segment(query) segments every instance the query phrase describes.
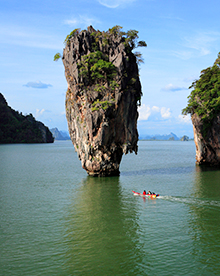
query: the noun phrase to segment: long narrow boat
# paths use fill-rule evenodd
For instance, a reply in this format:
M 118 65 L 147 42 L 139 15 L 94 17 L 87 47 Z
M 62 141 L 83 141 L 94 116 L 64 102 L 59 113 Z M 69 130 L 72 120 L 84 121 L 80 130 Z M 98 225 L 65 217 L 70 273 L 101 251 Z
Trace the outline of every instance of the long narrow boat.
M 136 192 L 132 190 L 132 191 L 135 197 L 136 196 L 140 196 L 149 198 L 153 198 L 152 199 L 157 197 L 160 195 L 158 194 L 148 194 L 144 195 L 140 193 Z

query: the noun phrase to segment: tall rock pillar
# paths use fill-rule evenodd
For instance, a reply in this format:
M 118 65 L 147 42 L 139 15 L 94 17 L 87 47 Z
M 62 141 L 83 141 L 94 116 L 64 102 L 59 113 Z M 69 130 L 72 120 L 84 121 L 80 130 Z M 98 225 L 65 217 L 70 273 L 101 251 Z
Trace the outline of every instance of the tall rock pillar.
M 83 168 L 92 176 L 106 176 L 119 175 L 119 167 L 123 153 L 133 152 L 137 153 L 137 145 L 138 139 L 137 124 L 138 114 L 137 107 L 142 94 L 136 57 L 132 52 L 132 41 L 122 35 L 119 29 L 106 32 L 97 31 L 91 26 L 86 30 L 81 31 L 75 30 L 66 38 L 66 46 L 63 52 L 63 61 L 68 88 L 66 94 L 66 114 L 70 136 Z

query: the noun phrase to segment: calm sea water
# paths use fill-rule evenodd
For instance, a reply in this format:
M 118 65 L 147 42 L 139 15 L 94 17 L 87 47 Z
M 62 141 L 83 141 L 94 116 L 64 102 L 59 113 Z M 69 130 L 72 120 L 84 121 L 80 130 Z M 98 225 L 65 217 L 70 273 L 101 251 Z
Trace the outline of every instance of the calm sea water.
M 220 170 L 200 169 L 195 164 L 195 147 L 193 142 L 161 142 L 139 141 L 139 155 L 131 154 L 124 156 L 120 167 L 121 177 L 103 178 L 89 178 L 81 166 L 70 140 L 52 144 L 26 145 L 0 145 L 0 275 L 26 275 L 30 276 L 55 275 L 220 275 Z M 159 193 L 160 197 L 155 200 L 133 196 L 132 189 L 141 193 L 144 189 Z

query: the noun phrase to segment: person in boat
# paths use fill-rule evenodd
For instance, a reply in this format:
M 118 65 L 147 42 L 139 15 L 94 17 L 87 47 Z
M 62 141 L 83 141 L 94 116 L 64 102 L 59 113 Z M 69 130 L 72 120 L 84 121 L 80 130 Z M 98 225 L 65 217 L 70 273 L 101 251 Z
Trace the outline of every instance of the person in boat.
M 152 194 L 151 191 L 148 190 L 148 194 L 152 195 L 150 194 Z
M 144 189 L 143 194 L 144 195 L 146 195 L 146 191 Z

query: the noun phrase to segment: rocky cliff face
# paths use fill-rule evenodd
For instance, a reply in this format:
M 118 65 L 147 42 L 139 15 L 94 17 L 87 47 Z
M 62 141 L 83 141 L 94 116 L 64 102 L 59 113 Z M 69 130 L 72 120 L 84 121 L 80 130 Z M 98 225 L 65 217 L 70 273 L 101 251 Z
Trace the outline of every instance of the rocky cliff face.
M 203 134 L 203 123 L 201 118 L 197 114 L 193 114 L 191 118 L 192 119 L 194 134 L 194 139 L 196 147 L 196 163 L 199 165 L 206 165 L 219 166 L 220 164 L 220 115 L 217 115 L 213 121 L 211 126 L 205 136 Z
M 54 141 L 52 134 L 46 126 L 40 121 L 36 121 L 34 117 L 30 114 L 26 116 L 23 115 L 17 111 L 13 110 L 7 103 L 3 95 L 0 92 L 0 144 L 3 143 L 53 143 Z
M 188 103 L 186 107 L 182 111 L 183 115 L 191 114 L 194 132 L 194 139 L 196 147 L 196 164 L 203 165 L 220 166 L 220 51 L 218 56 L 213 65 L 201 71 L 200 77 L 197 81 L 196 79 L 189 88 L 194 88 L 193 89 L 188 97 Z
M 76 29 L 75 33 L 68 37 L 66 46 L 63 52 L 63 61 L 68 87 L 66 95 L 66 114 L 70 136 L 83 167 L 89 175 L 96 176 L 107 176 L 119 174 L 119 167 L 123 153 L 133 152 L 137 153 L 137 143 L 138 139 L 137 124 L 138 114 L 137 107 L 141 97 L 141 86 L 138 73 L 138 68 L 135 55 L 131 51 L 131 47 L 126 42 L 125 38 L 118 32 L 101 32 L 94 30 L 91 26 L 86 30 L 79 32 Z

